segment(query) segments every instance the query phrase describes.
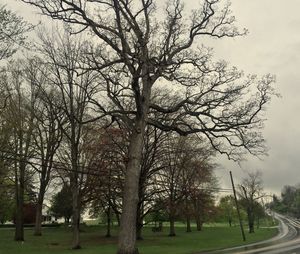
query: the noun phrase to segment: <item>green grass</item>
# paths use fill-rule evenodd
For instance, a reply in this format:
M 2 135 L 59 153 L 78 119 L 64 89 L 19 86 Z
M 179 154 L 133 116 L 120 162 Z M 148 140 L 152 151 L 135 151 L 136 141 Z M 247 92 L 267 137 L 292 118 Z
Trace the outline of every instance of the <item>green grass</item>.
M 71 238 L 71 229 L 62 227 L 56 228 L 43 229 L 43 236 L 35 238 L 32 234 L 32 229 L 25 229 L 25 240 L 24 244 L 12 241 L 14 231 L 11 229 L 0 229 L 0 254 L 48 254 L 52 253 L 61 254 L 75 253 L 82 254 L 116 254 L 117 228 L 112 229 L 113 237 L 109 238 L 104 238 L 105 230 L 104 226 L 86 226 L 81 236 L 81 241 L 83 249 L 74 251 L 70 250 Z M 226 224 L 211 224 L 204 227 L 202 232 L 193 231 L 192 233 L 186 233 L 184 227 L 180 226 L 176 227 L 177 237 L 167 237 L 168 230 L 167 226 L 162 233 L 153 233 L 150 227 L 144 229 L 144 234 L 145 240 L 137 242 L 141 254 L 187 254 L 200 252 L 205 250 L 229 247 L 243 244 L 238 226 L 229 228 Z M 247 243 L 250 243 L 270 238 L 277 233 L 277 228 L 262 228 L 256 230 L 256 234 L 247 234 Z

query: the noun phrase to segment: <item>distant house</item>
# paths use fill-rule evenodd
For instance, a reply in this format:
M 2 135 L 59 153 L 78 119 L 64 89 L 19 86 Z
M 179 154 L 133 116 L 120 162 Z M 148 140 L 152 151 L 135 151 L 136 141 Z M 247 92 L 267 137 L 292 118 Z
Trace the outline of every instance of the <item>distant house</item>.
M 60 223 L 64 223 L 64 219 L 60 218 L 55 218 L 52 214 L 51 216 L 50 208 L 47 204 L 43 204 L 42 215 L 42 222 L 43 224 Z

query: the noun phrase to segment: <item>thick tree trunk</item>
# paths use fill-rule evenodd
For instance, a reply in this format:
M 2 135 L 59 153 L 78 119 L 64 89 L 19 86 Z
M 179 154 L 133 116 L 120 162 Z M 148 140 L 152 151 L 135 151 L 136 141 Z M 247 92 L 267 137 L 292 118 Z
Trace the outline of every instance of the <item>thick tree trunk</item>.
M 72 245 L 72 249 L 79 249 L 81 248 L 80 243 L 80 213 L 79 196 L 79 192 L 77 184 L 72 188 L 73 206 L 72 222 L 73 232 Z
M 169 232 L 169 236 L 172 237 L 176 236 L 175 229 L 175 216 L 174 218 L 173 214 L 170 214 L 169 219 L 170 227 Z
M 249 222 L 249 233 L 254 233 L 254 223 L 253 222 Z
M 187 225 L 186 232 L 192 232 L 191 228 L 190 215 L 187 215 L 186 220 Z
M 196 221 L 197 231 L 202 231 L 202 227 L 203 223 L 201 219 L 201 216 L 199 215 L 196 216 Z
M 37 203 L 36 212 L 36 217 L 35 222 L 34 235 L 37 236 L 41 236 L 42 234 L 42 210 L 44 198 L 45 193 L 45 189 L 46 189 L 42 183 L 41 184 Z
M 142 150 L 143 149 L 144 137 L 151 93 L 151 89 L 153 82 L 148 74 L 148 70 L 146 66 L 144 66 L 142 72 L 142 80 L 143 86 L 142 93 L 137 91 L 139 86 L 138 80 L 134 79 L 132 86 L 136 89 L 136 100 L 137 112 L 133 127 L 131 131 L 129 148 L 128 153 L 128 161 L 126 169 L 122 207 L 123 206 L 121 218 L 121 222 L 118 245 L 118 254 L 138 254 L 139 252 L 136 246 L 136 231 L 137 207 L 139 199 L 138 195 L 139 189 L 139 182 L 141 170 Z
M 15 241 L 24 241 L 24 233 L 23 216 L 23 206 L 24 204 L 23 197 L 19 196 L 18 199 L 16 207 L 15 227 Z
M 38 201 L 36 208 L 36 215 L 35 222 L 34 235 L 37 236 L 41 236 L 42 234 L 42 203 L 41 205 Z
M 253 213 L 249 208 L 247 212 L 248 218 L 248 223 L 249 229 L 249 233 L 254 233 L 254 217 Z
M 137 121 L 135 129 L 131 134 L 129 150 L 128 155 L 128 162 L 126 171 L 123 201 L 123 209 L 121 217 L 121 224 L 119 236 L 118 249 L 118 254 L 135 254 L 139 253 L 136 247 L 136 227 L 137 213 L 138 197 L 139 179 L 141 167 L 141 159 L 143 144 L 143 138 L 145 126 L 145 122 Z

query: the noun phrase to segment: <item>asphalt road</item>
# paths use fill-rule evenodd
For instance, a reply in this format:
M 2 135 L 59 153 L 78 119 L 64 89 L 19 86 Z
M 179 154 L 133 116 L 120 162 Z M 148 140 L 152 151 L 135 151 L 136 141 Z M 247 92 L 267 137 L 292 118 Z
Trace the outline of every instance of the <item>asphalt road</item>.
M 276 213 L 275 216 L 279 221 L 279 234 L 275 237 L 271 239 L 261 242 L 242 246 L 218 251 L 210 252 L 205 252 L 212 254 L 230 253 L 235 254 L 256 254 L 260 253 L 271 254 L 280 254 L 278 253 L 287 254 L 300 254 L 300 221 L 296 219 L 282 216 Z

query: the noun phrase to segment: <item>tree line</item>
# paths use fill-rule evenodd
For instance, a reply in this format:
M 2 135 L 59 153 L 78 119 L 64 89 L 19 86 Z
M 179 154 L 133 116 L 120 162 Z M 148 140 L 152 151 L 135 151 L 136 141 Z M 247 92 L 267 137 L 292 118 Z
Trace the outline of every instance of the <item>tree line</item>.
M 282 189 L 280 197 L 276 196 L 278 195 L 273 195 L 273 199 L 271 203 L 270 201 L 269 208 L 279 213 L 284 214 L 298 218 L 300 217 L 300 190 L 299 185 L 291 186 L 293 185 L 287 185 L 282 188 Z

